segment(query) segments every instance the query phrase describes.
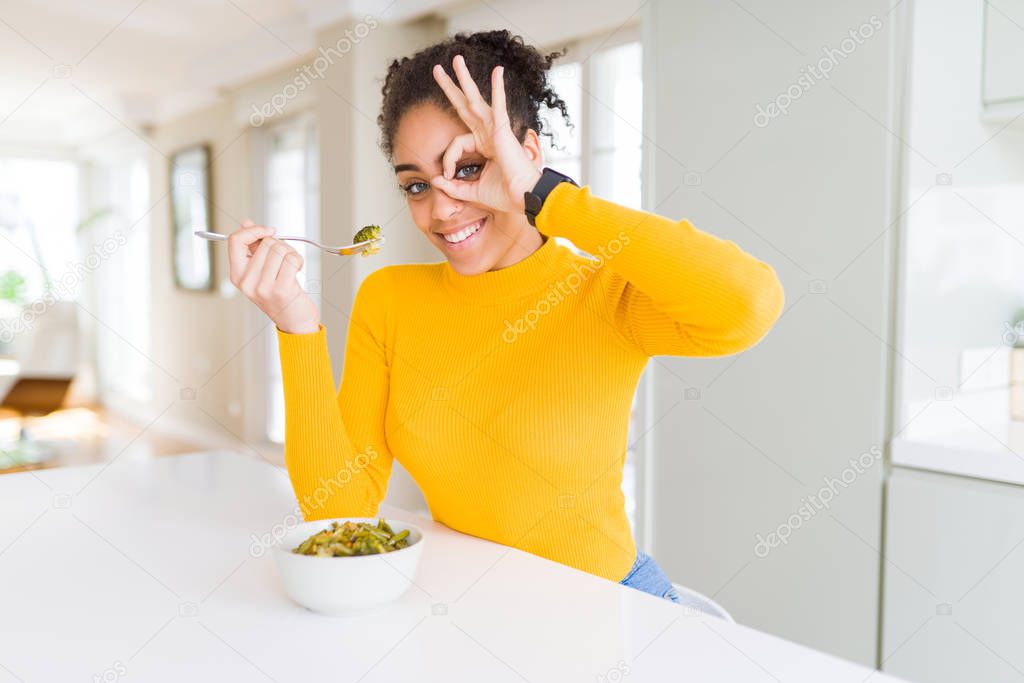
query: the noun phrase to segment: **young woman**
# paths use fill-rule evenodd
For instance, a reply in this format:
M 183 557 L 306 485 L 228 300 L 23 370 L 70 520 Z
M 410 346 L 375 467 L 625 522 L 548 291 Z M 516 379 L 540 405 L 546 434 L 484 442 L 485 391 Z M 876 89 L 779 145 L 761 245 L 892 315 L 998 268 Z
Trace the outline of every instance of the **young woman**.
M 286 406 L 286 464 L 305 518 L 374 516 L 385 493 L 394 457 L 404 465 L 423 491 L 434 519 L 456 530 L 511 546 L 678 602 L 678 597 L 661 569 L 633 541 L 620 486 L 631 401 L 640 375 L 651 355 L 718 356 L 748 349 L 770 329 L 782 309 L 783 292 L 772 267 L 690 224 L 609 203 L 542 166 L 540 106 L 565 112 L 565 105 L 547 85 L 546 74 L 557 54 L 544 56 L 506 31 L 458 35 L 390 65 L 383 89 L 382 144 L 417 228 L 445 257 L 443 263 L 383 267 L 364 280 L 353 305 L 340 390 L 335 390 L 324 330 L 316 307 L 295 280 L 303 260 L 291 247 L 273 238 L 273 229 L 246 222 L 230 239 L 231 281 L 271 318 L 278 330 Z M 558 244 L 553 237 L 567 238 L 591 259 Z

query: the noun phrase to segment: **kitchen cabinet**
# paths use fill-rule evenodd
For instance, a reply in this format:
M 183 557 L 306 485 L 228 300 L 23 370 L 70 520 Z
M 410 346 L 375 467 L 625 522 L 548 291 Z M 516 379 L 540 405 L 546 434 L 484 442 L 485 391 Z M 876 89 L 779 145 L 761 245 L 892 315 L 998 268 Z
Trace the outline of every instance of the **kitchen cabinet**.
M 888 484 L 886 513 L 886 558 L 884 569 L 882 652 L 885 672 L 923 683 L 939 683 L 967 681 L 1005 682 L 1024 680 L 1024 512 L 1024 486 L 894 467 Z
M 1024 107 L 1024 33 L 1021 28 L 1024 24 L 1024 0 L 998 0 L 998 2 L 985 2 L 983 81 L 983 97 L 985 104 L 1015 102 Z

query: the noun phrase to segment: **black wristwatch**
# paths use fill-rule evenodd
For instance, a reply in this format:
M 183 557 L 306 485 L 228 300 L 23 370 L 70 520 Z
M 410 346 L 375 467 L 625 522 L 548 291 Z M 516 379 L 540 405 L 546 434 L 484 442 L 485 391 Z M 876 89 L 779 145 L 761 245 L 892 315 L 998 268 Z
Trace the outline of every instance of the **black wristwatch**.
M 545 167 L 538 181 L 532 190 L 524 192 L 524 198 L 525 212 L 530 224 L 536 226 L 536 217 L 540 212 L 547 197 L 558 184 L 565 182 L 578 186 L 573 179 L 550 168 Z

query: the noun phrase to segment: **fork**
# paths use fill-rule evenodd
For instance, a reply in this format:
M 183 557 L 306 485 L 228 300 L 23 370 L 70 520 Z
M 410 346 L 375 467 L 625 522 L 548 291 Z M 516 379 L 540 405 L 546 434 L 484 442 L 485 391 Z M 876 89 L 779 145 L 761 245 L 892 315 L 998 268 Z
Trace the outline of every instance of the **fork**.
M 275 234 L 274 239 L 297 241 L 307 243 L 328 253 L 346 256 L 360 254 L 372 245 L 383 243 L 386 239 L 382 237 L 377 239 L 373 239 L 353 244 L 334 247 L 325 245 L 310 239 L 298 236 L 276 236 Z M 212 241 L 227 241 L 228 235 L 206 231 L 195 231 L 195 236 Z

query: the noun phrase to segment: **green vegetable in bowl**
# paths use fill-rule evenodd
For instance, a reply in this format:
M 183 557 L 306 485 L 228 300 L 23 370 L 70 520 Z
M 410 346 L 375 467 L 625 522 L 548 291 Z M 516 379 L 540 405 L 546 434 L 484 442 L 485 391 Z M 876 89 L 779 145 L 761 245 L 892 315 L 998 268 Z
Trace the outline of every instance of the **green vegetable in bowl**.
M 378 242 L 381 238 L 381 227 L 377 225 L 367 225 L 355 233 L 353 237 L 353 243 L 358 244 L 372 239 L 375 243 L 368 246 L 362 253 L 364 257 L 368 255 L 378 253 L 381 247 Z
M 376 525 L 365 522 L 357 522 L 347 521 L 342 524 L 332 522 L 331 527 L 312 535 L 291 551 L 292 553 L 324 557 L 337 557 L 359 555 L 370 555 L 391 552 L 408 546 L 409 529 L 395 533 L 383 519 L 379 519 Z

